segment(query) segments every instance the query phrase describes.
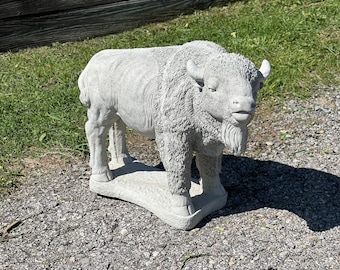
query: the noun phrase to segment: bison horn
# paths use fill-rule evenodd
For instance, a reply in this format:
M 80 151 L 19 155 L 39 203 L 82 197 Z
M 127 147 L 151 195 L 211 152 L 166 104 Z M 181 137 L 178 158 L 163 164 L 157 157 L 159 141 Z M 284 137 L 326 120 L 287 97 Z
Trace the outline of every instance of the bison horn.
M 191 60 L 188 60 L 186 66 L 189 76 L 193 78 L 196 82 L 202 83 L 203 81 L 203 70 Z
M 271 70 L 270 64 L 269 61 L 265 60 L 263 60 L 260 68 L 259 71 L 262 75 L 263 77 L 263 81 L 267 79 L 270 74 Z

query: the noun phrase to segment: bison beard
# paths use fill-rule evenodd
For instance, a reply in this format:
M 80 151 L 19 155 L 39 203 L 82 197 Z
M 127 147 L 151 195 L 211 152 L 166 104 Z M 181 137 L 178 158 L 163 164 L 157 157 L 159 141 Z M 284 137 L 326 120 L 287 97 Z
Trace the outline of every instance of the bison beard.
M 242 154 L 245 152 L 248 134 L 248 130 L 246 126 L 243 127 L 235 126 L 229 123 L 224 121 L 222 124 L 222 141 L 226 147 L 230 147 L 229 148 L 233 154 L 238 155 Z

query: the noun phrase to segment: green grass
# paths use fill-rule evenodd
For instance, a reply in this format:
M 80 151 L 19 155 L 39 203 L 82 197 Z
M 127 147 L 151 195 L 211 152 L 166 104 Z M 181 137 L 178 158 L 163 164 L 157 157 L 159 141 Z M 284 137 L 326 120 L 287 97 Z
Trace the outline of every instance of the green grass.
M 86 118 L 86 111 L 78 99 L 77 78 L 92 55 L 98 51 L 107 48 L 125 48 L 172 45 L 199 39 L 210 40 L 220 44 L 230 51 L 241 53 L 259 65 L 264 57 L 272 63 L 272 74 L 260 96 L 260 100 L 282 99 L 294 97 L 307 98 L 313 94 L 314 85 L 339 85 L 339 43 L 340 39 L 338 13 L 340 5 L 338 0 L 319 1 L 307 0 L 302 1 L 292 0 L 285 1 L 273 0 L 264 1 L 252 0 L 247 2 L 237 2 L 205 11 L 197 11 L 194 15 L 180 17 L 165 23 L 154 24 L 121 34 L 92 39 L 81 42 L 73 42 L 62 44 L 56 43 L 51 46 L 24 50 L 14 53 L 0 53 L 0 188 L 14 186 L 20 172 L 20 160 L 26 156 L 33 156 L 47 149 L 55 149 L 60 153 L 68 153 L 74 155 L 87 155 L 87 146 L 83 128 Z

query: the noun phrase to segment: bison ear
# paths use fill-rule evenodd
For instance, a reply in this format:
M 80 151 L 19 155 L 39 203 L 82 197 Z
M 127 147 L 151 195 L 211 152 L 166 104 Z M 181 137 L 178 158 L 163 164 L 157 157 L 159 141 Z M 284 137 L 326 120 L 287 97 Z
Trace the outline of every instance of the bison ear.
M 261 68 L 260 66 L 259 73 L 260 73 L 262 78 L 261 81 L 262 82 L 267 79 L 270 74 L 271 70 L 271 67 L 269 61 L 265 60 L 263 60 L 262 63 Z
M 186 66 L 187 71 L 190 77 L 192 77 L 197 83 L 202 84 L 203 82 L 203 70 L 191 60 L 188 60 Z

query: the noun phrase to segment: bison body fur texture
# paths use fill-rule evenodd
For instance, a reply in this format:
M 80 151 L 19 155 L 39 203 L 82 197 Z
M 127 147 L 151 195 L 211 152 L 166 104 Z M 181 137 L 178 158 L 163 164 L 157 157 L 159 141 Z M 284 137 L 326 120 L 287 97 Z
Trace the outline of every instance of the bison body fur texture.
M 88 109 L 88 119 L 85 128 L 90 150 L 90 165 L 92 169 L 91 180 L 105 182 L 114 178 L 109 168 L 106 152 L 106 140 L 108 133 L 110 138 L 109 150 L 111 154 L 111 165 L 132 163 L 126 147 L 125 130 L 127 126 L 148 137 L 155 138 L 167 175 L 168 185 L 172 200 L 171 204 L 174 213 L 187 217 L 195 212 L 189 193 L 191 178 L 190 168 L 193 154 L 195 153 L 204 193 L 218 196 L 226 193 L 220 182 L 221 160 L 223 150 L 225 146 L 235 154 L 242 154 L 245 150 L 248 132 L 247 126 L 254 116 L 257 92 L 263 85 L 263 81 L 269 76 L 270 70 L 269 62 L 264 60 L 259 71 L 252 62 L 240 55 L 226 52 L 224 48 L 214 43 L 206 41 L 193 41 L 180 46 L 111 50 L 105 50 L 98 53 L 92 58 L 80 76 L 78 82 L 81 93 L 80 100 Z

